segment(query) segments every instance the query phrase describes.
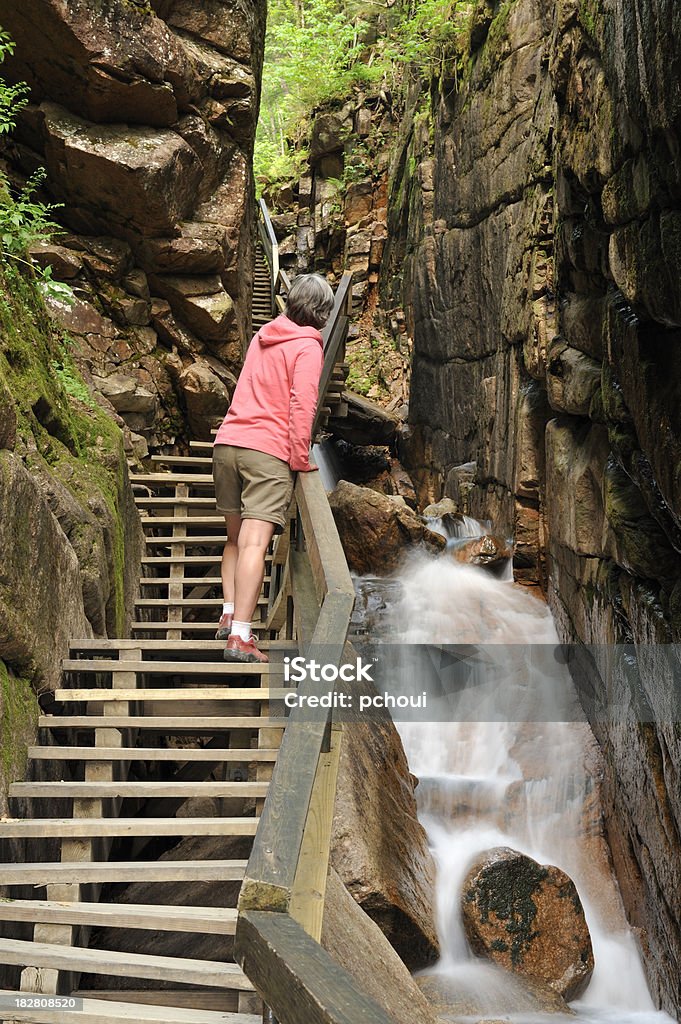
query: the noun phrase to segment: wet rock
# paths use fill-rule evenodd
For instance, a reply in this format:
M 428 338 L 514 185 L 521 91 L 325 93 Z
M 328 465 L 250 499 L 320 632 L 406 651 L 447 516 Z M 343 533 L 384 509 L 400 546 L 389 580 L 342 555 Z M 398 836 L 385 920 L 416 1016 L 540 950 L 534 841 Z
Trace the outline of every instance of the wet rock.
M 399 422 L 397 417 L 372 400 L 345 389 L 342 393 L 342 399 L 347 405 L 347 415 L 342 417 L 333 417 L 329 419 L 328 429 L 336 436 L 348 442 L 360 445 L 390 445 L 394 443 Z
M 482 971 L 479 965 L 468 975 L 467 966 L 453 970 L 451 974 L 435 972 L 421 975 L 415 979 L 419 988 L 438 1015 L 438 1020 L 451 1021 L 462 1019 L 475 1020 L 477 1024 L 507 1024 L 520 1013 L 529 1015 L 542 1014 L 558 1014 L 570 1016 L 574 1013 L 563 998 L 549 986 L 536 979 L 518 975 L 510 977 L 506 972 L 489 964 Z M 499 1014 L 510 1014 L 500 1019 Z
M 150 280 L 151 285 L 155 292 L 167 300 L 176 316 L 184 322 L 191 331 L 204 340 L 219 341 L 224 339 L 226 331 L 234 316 L 234 303 L 223 287 L 220 278 L 216 275 L 205 277 L 184 277 L 168 275 L 153 275 Z
M 6 449 L 13 450 L 16 442 L 17 418 L 16 410 L 11 395 L 7 386 L 0 377 L 0 449 Z
M 324 917 L 321 943 L 334 960 L 350 973 L 360 988 L 383 1007 L 395 1024 L 437 1024 L 435 1015 L 403 963 L 375 923 L 361 909 L 349 893 L 333 868 L 328 877 L 324 908 Z
M 505 570 L 513 556 L 513 545 L 506 539 L 491 535 L 486 535 L 481 537 L 464 540 L 454 545 L 450 550 L 451 555 L 456 561 L 482 568 L 496 575 L 502 574 Z
M 470 869 L 463 884 L 461 900 L 465 932 L 474 952 L 495 962 L 507 969 L 543 981 L 567 1000 L 575 999 L 585 991 L 593 972 L 594 963 L 590 937 L 582 906 L 574 884 L 566 874 L 556 867 L 540 865 L 529 857 L 507 848 L 498 848 L 481 855 Z
M 177 134 L 171 130 L 117 125 L 94 126 L 52 103 L 43 103 L 46 166 L 51 180 L 66 204 L 65 214 L 76 229 L 91 234 L 111 233 L 125 237 L 135 232 L 145 235 L 173 234 L 176 222 L 185 219 L 195 204 L 203 173 L 201 164 L 193 149 Z
M 420 544 L 433 553 L 441 552 L 445 546 L 445 539 L 429 530 L 417 514 L 405 505 L 398 504 L 389 497 L 365 487 L 360 487 L 342 480 L 329 496 L 329 501 L 350 568 L 359 574 L 372 573 L 382 574 L 394 571 L 398 566 L 406 550 Z
M 353 721 L 344 729 L 333 825 L 331 862 L 346 887 L 365 912 L 375 921 L 409 969 L 413 970 L 433 962 L 440 953 L 434 920 L 434 866 L 425 833 L 417 817 L 413 778 L 410 774 L 401 742 L 393 721 L 378 721 Z
M 232 393 L 236 384 L 236 379 L 224 370 L 220 373 L 205 360 L 197 360 L 186 368 L 179 377 L 178 386 L 186 406 L 188 421 L 193 434 L 197 438 L 210 439 L 210 432 L 213 427 L 218 425 L 228 410 Z
M 423 509 L 422 515 L 427 519 L 436 519 L 444 517 L 446 515 L 458 515 L 458 509 L 456 503 L 450 498 L 444 498 L 438 502 L 430 504 Z

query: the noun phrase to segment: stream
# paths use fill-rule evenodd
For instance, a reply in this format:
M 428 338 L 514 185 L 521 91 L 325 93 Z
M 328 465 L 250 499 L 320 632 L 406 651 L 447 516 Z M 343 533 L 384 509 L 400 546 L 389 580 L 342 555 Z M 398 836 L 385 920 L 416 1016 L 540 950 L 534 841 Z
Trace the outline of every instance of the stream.
M 437 911 L 442 957 L 429 971 L 453 996 L 454 1011 L 442 1020 L 470 1022 L 493 1018 L 519 1023 L 568 1020 L 589 1024 L 670 1024 L 671 1018 L 655 1009 L 647 987 L 637 945 L 625 917 L 600 824 L 600 808 L 593 781 L 597 744 L 581 713 L 568 669 L 553 656 L 559 640 L 548 607 L 521 587 L 443 557 L 435 558 L 417 554 L 406 560 L 398 579 L 357 578 L 356 628 L 380 641 L 411 645 L 465 642 L 484 654 L 471 682 L 458 693 L 449 721 L 397 722 L 412 773 L 420 779 L 417 791 L 419 817 L 427 833 L 438 870 Z M 481 851 L 507 845 L 541 862 L 561 867 L 575 882 L 583 904 L 593 943 L 596 970 L 583 996 L 570 1005 L 576 1016 L 541 1012 L 512 974 L 473 956 L 466 943 L 459 904 L 462 882 L 472 861 Z M 413 686 L 413 671 L 407 651 L 401 669 L 405 693 Z M 516 655 L 524 671 L 517 671 Z

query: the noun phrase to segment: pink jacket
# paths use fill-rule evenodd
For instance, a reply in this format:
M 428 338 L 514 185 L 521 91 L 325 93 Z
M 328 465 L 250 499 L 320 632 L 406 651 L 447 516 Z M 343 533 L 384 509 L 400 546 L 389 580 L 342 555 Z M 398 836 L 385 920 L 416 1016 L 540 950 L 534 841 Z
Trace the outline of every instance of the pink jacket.
M 309 451 L 312 425 L 317 403 L 319 382 L 324 360 L 322 336 L 316 328 L 298 326 L 283 314 L 260 329 L 251 341 L 230 407 L 216 436 L 215 444 L 227 444 L 268 453 L 287 462 L 293 471 L 310 470 Z

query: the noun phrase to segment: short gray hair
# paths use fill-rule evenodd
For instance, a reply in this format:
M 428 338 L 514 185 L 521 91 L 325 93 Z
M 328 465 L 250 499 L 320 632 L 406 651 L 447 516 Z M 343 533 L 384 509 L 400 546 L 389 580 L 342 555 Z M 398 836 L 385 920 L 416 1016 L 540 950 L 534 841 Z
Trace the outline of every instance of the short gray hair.
M 320 329 L 326 324 L 334 305 L 334 293 L 327 281 L 320 274 L 299 275 L 295 278 L 287 295 L 285 315 L 299 326 L 310 326 Z

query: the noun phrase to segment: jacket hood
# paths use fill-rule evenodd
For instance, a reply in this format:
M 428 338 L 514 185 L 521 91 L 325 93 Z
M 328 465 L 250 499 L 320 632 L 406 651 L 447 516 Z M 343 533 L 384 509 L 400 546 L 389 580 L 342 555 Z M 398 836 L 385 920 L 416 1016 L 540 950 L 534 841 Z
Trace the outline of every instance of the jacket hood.
M 321 332 L 312 326 L 299 326 L 282 313 L 275 319 L 261 328 L 257 334 L 261 345 L 268 346 L 284 343 L 288 341 L 298 341 L 305 337 L 315 340 L 322 346 L 323 342 Z

